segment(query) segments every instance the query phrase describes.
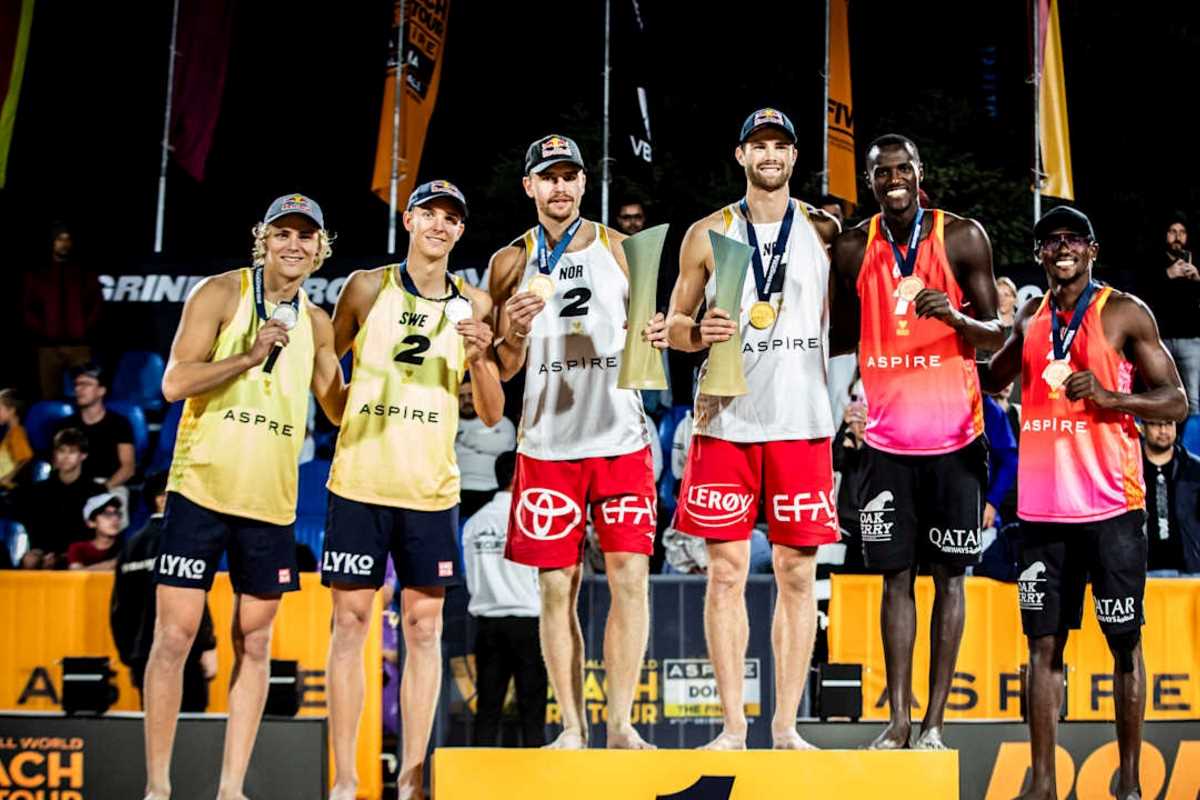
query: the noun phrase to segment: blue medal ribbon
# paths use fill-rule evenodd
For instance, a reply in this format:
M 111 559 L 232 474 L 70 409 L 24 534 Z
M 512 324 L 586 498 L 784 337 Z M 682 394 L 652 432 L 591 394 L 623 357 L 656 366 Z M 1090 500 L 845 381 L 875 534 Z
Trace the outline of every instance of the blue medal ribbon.
M 448 274 L 446 277 L 446 283 L 450 292 L 447 296 L 439 298 L 427 298 L 422 295 L 417 288 L 407 268 L 407 258 L 398 265 L 398 269 L 400 276 L 402 285 L 405 290 L 416 297 L 433 302 L 446 302 L 462 295 L 461 294 L 454 282 L 450 278 Z
M 538 269 L 543 274 L 550 274 L 564 253 L 583 222 L 583 217 L 578 217 L 568 228 L 561 239 L 554 248 L 552 252 L 547 253 L 547 243 L 544 225 L 538 224 L 537 235 L 537 249 Z
M 264 271 L 263 267 L 256 267 L 253 271 L 253 282 L 254 297 L 257 314 L 261 321 L 265 321 L 270 320 L 266 310 L 264 287 Z M 291 301 L 281 301 L 292 305 L 298 312 L 299 302 L 299 292 Z
M 1058 308 L 1052 291 L 1049 300 L 1051 311 L 1051 338 L 1055 360 L 1067 360 L 1069 349 L 1082 322 L 1095 290 L 1099 288 L 1099 284 L 1094 281 L 1089 281 L 1078 298 L 1070 321 L 1065 332 L 1063 331 Z
M 925 210 L 919 206 L 917 212 L 909 238 L 907 255 L 902 254 L 883 216 L 880 217 L 880 227 L 884 230 L 885 237 L 891 246 L 897 267 L 904 278 L 910 276 L 914 271 L 919 244 L 922 223 Z
M 787 208 L 771 251 L 770 262 L 765 270 L 763 265 L 762 257 L 747 201 L 744 197 L 738 206 L 746 222 L 748 244 L 752 247 L 752 261 L 757 295 L 760 301 L 768 301 L 772 293 L 781 290 L 784 271 L 779 269 L 782 264 L 794 217 L 795 206 L 789 197 Z

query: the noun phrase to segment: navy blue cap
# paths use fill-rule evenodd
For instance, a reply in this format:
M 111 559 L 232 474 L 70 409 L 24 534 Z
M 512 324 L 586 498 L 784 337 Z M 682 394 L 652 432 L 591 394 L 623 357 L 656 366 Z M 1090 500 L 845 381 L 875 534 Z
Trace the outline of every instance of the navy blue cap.
M 1054 208 L 1047 212 L 1034 224 L 1034 240 L 1040 242 L 1051 232 L 1058 229 L 1066 229 L 1079 234 L 1087 236 L 1090 240 L 1095 240 L 1095 235 L 1093 227 L 1088 217 L 1080 211 L 1072 207 L 1063 205 Z
M 571 163 L 582 169 L 586 169 L 580 148 L 573 139 L 555 133 L 537 140 L 531 144 L 527 150 L 525 161 L 525 174 L 539 173 L 550 166 L 557 163 Z
M 307 217 L 313 221 L 319 228 L 324 229 L 323 213 L 316 202 L 301 194 L 289 194 L 277 198 L 270 206 L 263 220 L 263 224 L 269 224 L 280 218 L 289 214 L 299 214 Z
M 457 204 L 460 208 L 464 219 L 467 215 L 467 208 L 464 194 L 456 186 L 446 180 L 435 180 L 420 185 L 410 194 L 405 210 L 411 212 L 413 208 L 424 205 L 437 198 L 445 198 Z
M 739 143 L 743 143 L 755 132 L 765 127 L 775 127 L 784 131 L 794 145 L 797 140 L 795 129 L 790 119 L 782 112 L 773 108 L 764 108 L 756 111 L 747 117 L 741 129 Z

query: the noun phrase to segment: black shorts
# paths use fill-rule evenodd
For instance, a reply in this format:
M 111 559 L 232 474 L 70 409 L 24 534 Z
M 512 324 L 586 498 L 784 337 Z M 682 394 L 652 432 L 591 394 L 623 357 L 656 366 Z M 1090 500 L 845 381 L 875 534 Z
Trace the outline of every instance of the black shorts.
M 199 505 L 179 493 L 169 492 L 167 497 L 160 551 L 155 570 L 155 583 L 165 585 L 210 590 L 223 551 L 228 553 L 231 584 L 236 593 L 254 595 L 274 595 L 299 589 L 294 528 L 292 524 L 280 525 L 214 511 Z
M 1088 523 L 1021 522 L 1022 541 L 1018 595 L 1024 633 L 1030 637 L 1052 635 L 1081 627 L 1085 587 L 1090 577 L 1097 620 L 1106 636 L 1138 630 L 1143 623 L 1143 598 L 1146 581 L 1147 540 L 1144 530 L 1145 511 L 1135 510 L 1110 519 Z
M 985 438 L 981 436 L 959 450 L 939 455 L 901 455 L 885 452 L 865 445 L 862 460 L 864 475 L 863 493 L 867 500 L 860 513 L 864 562 L 869 571 L 886 572 L 931 563 L 966 567 L 980 562 L 982 501 L 988 480 L 988 450 Z
M 387 555 L 392 554 L 400 584 L 406 587 L 427 587 L 453 585 L 463 582 L 458 538 L 459 506 L 439 511 L 421 511 L 348 500 L 330 492 L 321 568 L 322 584 L 353 584 L 380 588 L 385 580 Z

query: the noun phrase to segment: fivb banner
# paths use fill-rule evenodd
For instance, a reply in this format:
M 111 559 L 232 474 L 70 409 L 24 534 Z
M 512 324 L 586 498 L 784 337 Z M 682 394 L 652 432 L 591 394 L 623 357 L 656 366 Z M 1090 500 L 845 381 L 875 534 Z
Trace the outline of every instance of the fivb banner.
M 401 96 L 397 203 L 402 207 L 415 184 L 428 124 L 436 103 L 445 44 L 449 14 L 449 0 L 396 0 L 392 32 L 390 39 L 386 82 L 381 114 L 372 187 L 373 192 L 387 203 L 389 197 L 392 169 L 394 120 L 397 80 L 401 65 L 404 79 L 403 92 Z M 396 53 L 398 26 L 403 26 L 404 53 Z
M 851 85 L 848 25 L 848 0 L 828 0 L 828 44 L 829 66 L 827 112 L 827 164 L 829 193 L 848 201 L 852 206 L 857 204 L 855 161 L 854 117 Z

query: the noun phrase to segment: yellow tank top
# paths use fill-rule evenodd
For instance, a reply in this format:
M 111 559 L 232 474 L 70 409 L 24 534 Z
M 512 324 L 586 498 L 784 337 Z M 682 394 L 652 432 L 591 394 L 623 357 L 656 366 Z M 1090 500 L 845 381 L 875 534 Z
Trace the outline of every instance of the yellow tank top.
M 424 511 L 445 510 L 460 502 L 460 475 L 453 446 L 458 424 L 458 390 L 466 369 L 464 341 L 444 314 L 445 303 L 414 296 L 399 285 L 397 264 L 387 267 L 378 295 L 353 344 L 354 361 L 348 397 L 327 488 L 344 499 Z M 461 293 L 462 278 L 451 278 Z
M 294 522 L 296 513 L 299 455 L 305 437 L 314 355 L 314 342 L 306 295 L 300 290 L 298 320 L 270 375 L 264 373 L 261 365 L 251 368 L 223 386 L 186 400 L 178 431 L 167 488 L 213 511 L 282 525 Z M 261 324 L 255 305 L 251 269 L 241 269 L 240 301 L 233 319 L 219 333 L 208 361 L 215 362 L 251 349 Z M 268 318 L 275 305 L 267 304 Z

